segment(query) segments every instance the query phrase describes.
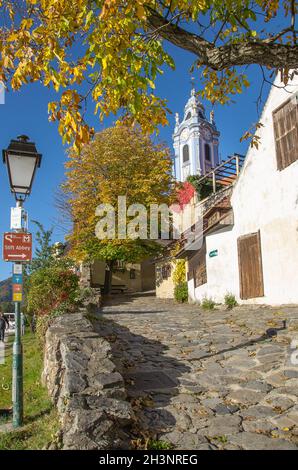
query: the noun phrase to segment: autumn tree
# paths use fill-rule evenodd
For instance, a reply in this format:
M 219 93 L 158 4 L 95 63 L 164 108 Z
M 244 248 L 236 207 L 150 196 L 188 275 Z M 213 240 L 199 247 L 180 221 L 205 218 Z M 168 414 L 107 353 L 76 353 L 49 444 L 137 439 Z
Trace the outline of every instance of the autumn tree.
M 0 30 L 0 79 L 8 86 L 18 90 L 25 83 L 38 81 L 61 92 L 58 101 L 49 104 L 50 119 L 59 121 L 59 130 L 66 142 L 73 142 L 76 150 L 94 134 L 84 119 L 84 112 L 87 102 L 92 101 L 100 118 L 121 110 L 146 129 L 152 131 L 158 125 L 167 123 L 166 102 L 154 94 L 154 83 L 163 66 L 176 67 L 166 49 L 167 42 L 194 55 L 193 71 L 200 71 L 201 95 L 214 102 L 226 103 L 234 93 L 239 93 L 249 84 L 244 72 L 245 67 L 252 64 L 259 64 L 264 74 L 281 70 L 284 83 L 288 80 L 289 69 L 296 69 L 298 61 L 297 28 L 296 24 L 297 0 L 98 0 L 0 0 L 1 25 Z
M 101 219 L 96 213 L 96 208 L 101 204 L 110 204 L 115 210 L 115 219 L 119 217 L 118 204 L 118 196 L 125 196 L 127 209 L 131 204 L 142 204 L 148 211 L 148 232 L 150 227 L 149 222 L 149 212 L 150 204 L 169 204 L 174 190 L 171 173 L 172 166 L 169 151 L 163 144 L 153 143 L 148 135 L 142 133 L 139 127 L 133 127 L 122 124 L 105 130 L 97 134 L 92 142 L 84 146 L 81 154 L 71 151 L 66 165 L 67 169 L 66 180 L 63 186 L 71 212 L 73 221 L 73 229 L 68 238 L 71 246 L 70 255 L 77 260 L 83 261 L 102 260 L 106 262 L 105 288 L 106 294 L 110 291 L 112 272 L 116 261 L 131 262 L 139 262 L 161 251 L 161 245 L 150 239 L 146 229 L 145 239 L 138 235 L 138 230 L 135 238 L 127 237 L 121 239 L 117 227 L 114 239 L 98 239 L 95 233 L 96 225 Z M 130 215 L 127 220 L 133 220 L 137 213 Z
M 34 256 L 29 266 L 28 273 L 30 274 L 38 269 L 46 267 L 52 263 L 53 257 L 53 247 L 52 240 L 53 228 L 47 229 L 39 222 L 33 220 L 32 222 L 37 226 L 37 230 L 35 234 L 35 238 L 36 246 Z

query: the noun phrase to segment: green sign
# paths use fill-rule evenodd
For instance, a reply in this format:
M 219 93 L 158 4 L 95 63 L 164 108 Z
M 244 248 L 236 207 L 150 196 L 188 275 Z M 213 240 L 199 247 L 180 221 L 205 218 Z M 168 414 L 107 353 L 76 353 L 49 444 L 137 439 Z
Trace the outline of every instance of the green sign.
M 218 256 L 218 250 L 216 249 L 217 250 L 213 250 L 209 252 L 209 256 L 210 258 Z

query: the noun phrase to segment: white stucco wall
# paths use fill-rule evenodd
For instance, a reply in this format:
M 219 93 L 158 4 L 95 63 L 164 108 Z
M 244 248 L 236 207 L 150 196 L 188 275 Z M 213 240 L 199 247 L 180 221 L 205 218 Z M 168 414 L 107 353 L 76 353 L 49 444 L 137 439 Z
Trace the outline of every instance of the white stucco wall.
M 290 96 L 285 90 L 272 87 L 260 121 L 265 125 L 258 133 L 261 138 L 259 149 L 249 148 L 245 163 L 239 178 L 235 185 L 231 201 L 234 213 L 234 226 L 232 230 L 207 236 L 207 284 L 194 289 L 190 282 L 189 289 L 190 297 L 194 300 L 201 300 L 203 296 L 211 297 L 218 302 L 222 302 L 225 294 L 229 292 L 233 293 L 240 303 L 256 303 L 276 305 L 293 303 L 298 304 L 298 161 L 281 171 L 277 170 L 274 135 L 272 117 L 272 111 L 287 100 Z M 239 277 L 237 243 L 237 237 L 260 230 L 264 283 L 264 297 L 241 301 L 239 297 Z M 298 92 L 298 77 L 286 88 L 293 93 Z M 209 251 L 218 249 L 218 257 L 209 258 Z
M 221 230 L 219 233 L 206 237 L 206 257 L 207 277 L 208 281 L 207 284 L 200 286 L 195 289 L 192 281 L 189 282 L 189 293 L 191 298 L 197 301 L 201 300 L 205 297 L 211 297 L 217 302 L 222 302 L 224 297 L 227 292 L 232 292 L 235 296 L 239 297 L 239 292 L 235 287 L 235 280 L 238 275 L 238 264 L 237 245 L 234 241 L 234 237 L 231 230 Z M 214 250 L 218 250 L 218 255 L 214 257 L 209 257 L 209 253 Z

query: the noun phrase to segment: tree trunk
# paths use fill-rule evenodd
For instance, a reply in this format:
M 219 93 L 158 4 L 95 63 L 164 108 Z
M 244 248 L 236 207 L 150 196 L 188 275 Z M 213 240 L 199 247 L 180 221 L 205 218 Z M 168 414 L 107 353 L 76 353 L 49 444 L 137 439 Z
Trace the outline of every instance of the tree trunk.
M 109 295 L 111 291 L 112 283 L 113 267 L 115 263 L 113 260 L 112 261 L 108 261 L 106 262 L 105 273 L 104 288 L 104 292 L 102 292 L 106 295 Z

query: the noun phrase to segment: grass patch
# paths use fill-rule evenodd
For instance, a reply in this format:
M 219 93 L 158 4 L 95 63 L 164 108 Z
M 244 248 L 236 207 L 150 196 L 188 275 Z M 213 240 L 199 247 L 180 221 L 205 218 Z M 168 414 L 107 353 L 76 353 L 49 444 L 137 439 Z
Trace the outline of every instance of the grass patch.
M 162 440 L 149 439 L 147 450 L 172 450 L 174 446 L 172 444 Z
M 214 310 L 216 304 L 214 300 L 211 298 L 203 298 L 201 304 L 202 309 L 207 310 Z
M 43 366 L 43 355 L 41 346 L 36 336 L 31 333 L 27 333 L 23 338 L 24 362 L 24 426 L 19 430 L 8 433 L 0 433 L 0 450 L 18 450 L 41 449 L 52 440 L 59 427 L 57 414 L 49 398 L 47 391 L 41 384 L 41 374 Z M 0 425 L 11 420 L 11 416 L 7 415 L 7 411 L 11 410 L 12 354 L 12 347 L 13 337 L 10 335 L 6 348 L 5 364 L 0 365 Z
M 175 286 L 174 293 L 174 297 L 177 302 L 182 303 L 186 303 L 188 300 L 188 286 L 186 281 Z
M 232 293 L 228 293 L 225 295 L 224 302 L 228 309 L 233 309 L 233 308 L 238 306 L 238 302 L 237 302 L 235 297 Z

